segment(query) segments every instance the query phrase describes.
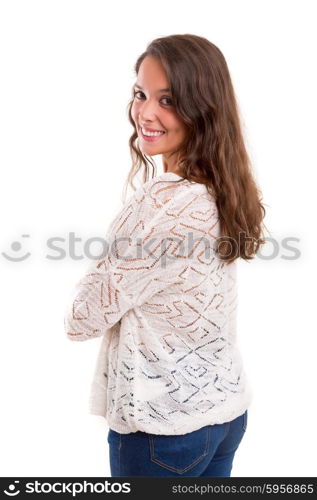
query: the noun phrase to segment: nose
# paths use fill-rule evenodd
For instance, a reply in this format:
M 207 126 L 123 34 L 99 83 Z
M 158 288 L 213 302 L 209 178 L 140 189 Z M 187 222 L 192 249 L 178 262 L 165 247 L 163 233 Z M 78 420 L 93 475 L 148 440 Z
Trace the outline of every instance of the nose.
M 143 123 L 146 122 L 150 122 L 155 120 L 156 113 L 157 109 L 156 110 L 156 105 L 153 101 L 149 100 L 148 100 L 141 103 L 139 109 L 139 115 L 140 119 Z

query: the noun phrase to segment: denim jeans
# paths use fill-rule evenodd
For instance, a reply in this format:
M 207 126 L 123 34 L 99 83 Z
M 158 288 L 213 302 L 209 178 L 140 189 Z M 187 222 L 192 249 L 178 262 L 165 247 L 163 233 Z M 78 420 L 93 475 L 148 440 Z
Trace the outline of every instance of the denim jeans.
M 203 477 L 230 477 L 234 455 L 246 431 L 248 411 L 246 411 L 232 421 L 221 424 L 209 425 L 183 435 L 163 435 L 149 434 L 141 431 L 125 434 L 118 433 L 110 428 L 108 432 L 109 455 L 111 472 L 112 477 L 132 477 L 136 476 L 163 477 L 180 476 Z

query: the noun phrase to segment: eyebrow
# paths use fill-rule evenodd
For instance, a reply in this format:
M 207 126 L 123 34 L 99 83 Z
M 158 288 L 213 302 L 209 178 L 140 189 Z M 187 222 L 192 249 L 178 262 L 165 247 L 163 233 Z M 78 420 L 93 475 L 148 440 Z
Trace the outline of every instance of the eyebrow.
M 156 92 L 169 92 L 172 90 L 169 88 L 163 88 L 165 89 L 161 89 Z M 139 86 L 141 85 L 135 84 L 134 87 L 143 90 L 143 87 Z

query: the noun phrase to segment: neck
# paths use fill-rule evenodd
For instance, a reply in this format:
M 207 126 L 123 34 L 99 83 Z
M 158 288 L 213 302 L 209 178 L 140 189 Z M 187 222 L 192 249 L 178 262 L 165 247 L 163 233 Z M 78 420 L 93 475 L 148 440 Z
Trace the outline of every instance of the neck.
M 164 173 L 171 172 L 173 172 L 181 176 L 182 174 L 182 173 L 177 163 L 177 162 L 172 163 L 171 161 L 167 162 L 166 158 L 163 157 L 163 167 Z

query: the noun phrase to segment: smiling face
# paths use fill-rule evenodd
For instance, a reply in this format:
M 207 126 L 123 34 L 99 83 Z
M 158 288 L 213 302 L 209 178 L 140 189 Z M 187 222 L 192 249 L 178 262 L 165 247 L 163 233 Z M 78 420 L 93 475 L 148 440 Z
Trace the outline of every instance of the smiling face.
M 163 157 L 164 171 L 177 171 L 176 157 L 170 155 L 183 144 L 186 137 L 186 129 L 183 123 L 178 116 L 173 105 L 172 95 L 169 86 L 166 73 L 161 63 L 157 58 L 146 56 L 140 65 L 137 80 L 134 86 L 134 99 L 131 110 L 131 114 L 137 130 L 139 139 L 138 145 L 143 154 L 153 156 L 162 153 Z M 165 132 L 157 136 L 148 137 L 143 134 L 143 129 L 148 130 Z

